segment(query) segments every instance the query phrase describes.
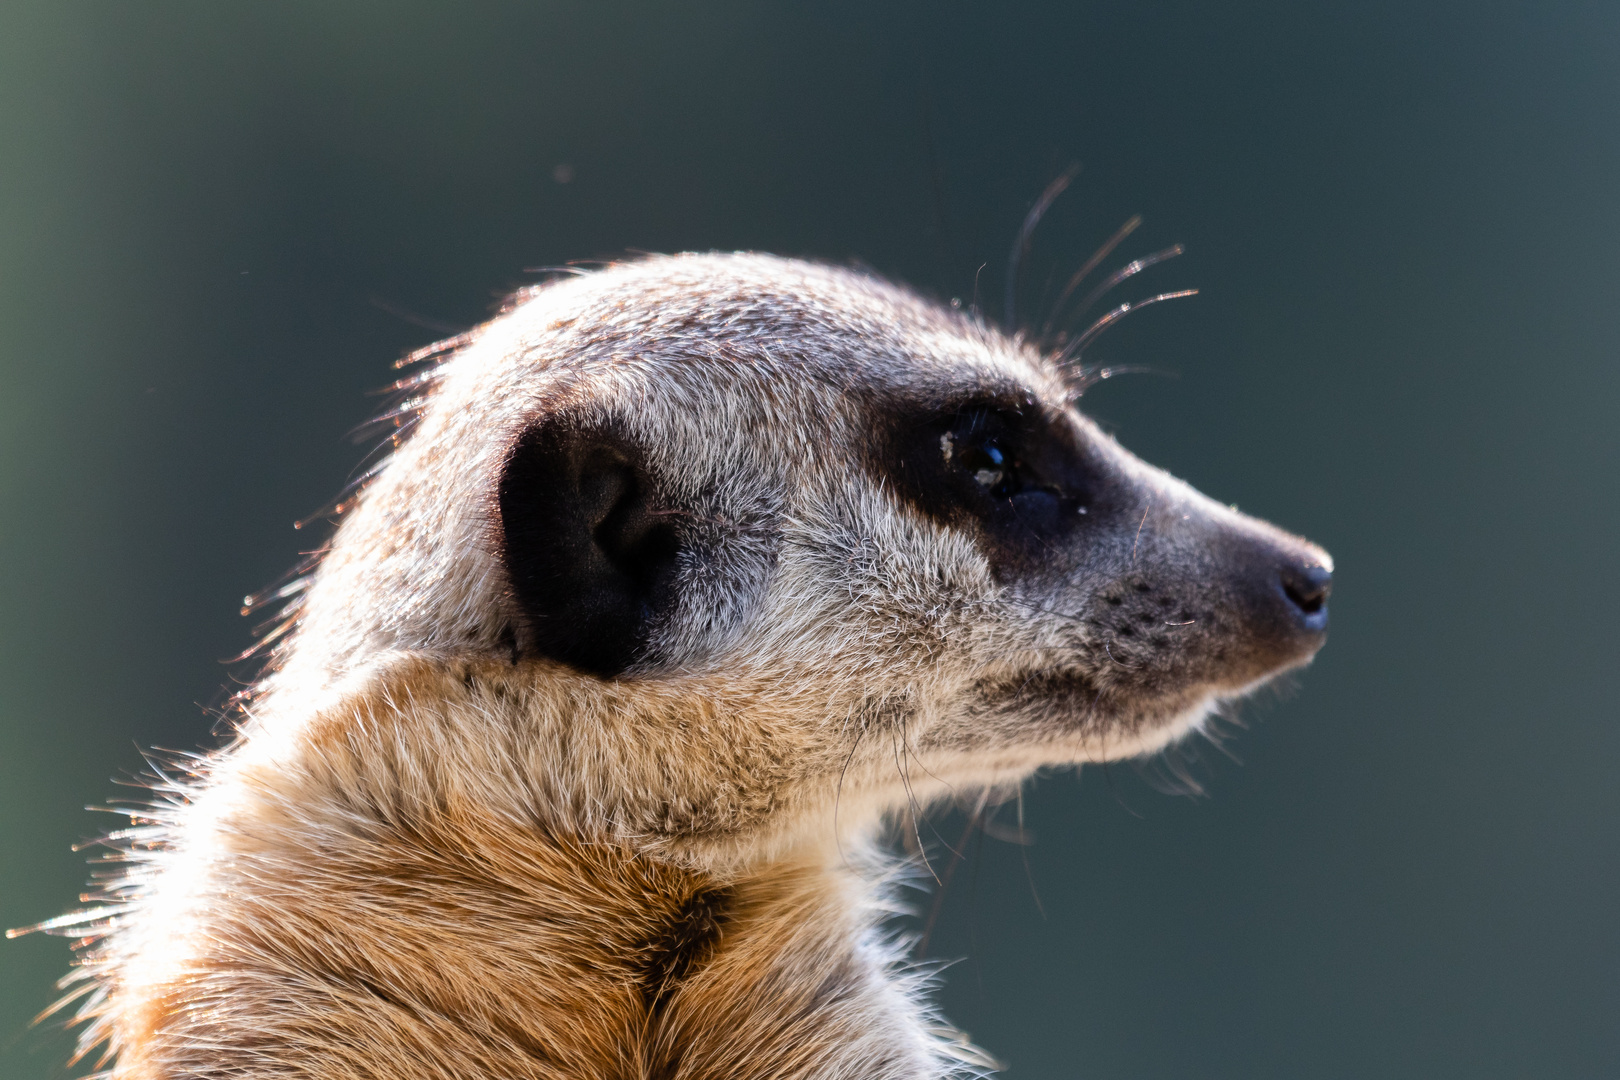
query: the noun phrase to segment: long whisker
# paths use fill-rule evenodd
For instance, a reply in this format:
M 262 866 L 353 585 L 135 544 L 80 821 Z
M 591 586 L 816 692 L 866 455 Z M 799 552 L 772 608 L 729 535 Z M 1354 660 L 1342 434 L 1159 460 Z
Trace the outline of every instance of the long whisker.
M 1159 294 L 1142 300 L 1123 303 L 1100 317 L 1062 350 L 1054 360 L 1055 366 L 1064 367 L 1082 355 L 1085 348 L 1110 327 L 1134 311 L 1163 301 L 1198 295 L 1199 289 L 1187 289 Z
M 393 367 L 397 370 L 419 363 L 443 357 L 472 343 L 478 336 L 476 329 L 449 337 L 414 350 L 394 362 Z
M 924 957 L 934 929 L 942 909 L 946 891 L 957 867 L 966 858 L 961 849 L 965 849 L 974 829 L 978 826 L 989 799 L 989 791 L 983 791 L 968 820 L 957 846 L 952 849 L 952 858 L 946 867 L 915 950 L 917 956 Z
M 1027 881 L 1031 890 L 1031 895 L 1044 922 L 1046 914 L 1036 886 L 1028 856 L 1028 847 L 1020 844 L 1020 854 Z M 1024 797 L 1023 788 L 1019 787 L 1016 803 L 1018 829 L 1020 833 L 1025 832 L 1024 815 Z
M 1100 247 L 1093 254 L 1070 279 L 1056 301 L 1052 309 L 1052 317 L 1045 322 L 1042 329 L 1043 338 L 1050 334 L 1057 319 L 1067 301 L 1085 278 L 1090 275 L 1103 260 L 1107 258 L 1118 245 L 1141 225 L 1143 218 L 1139 215 L 1134 215 L 1117 230 L 1115 234 Z
M 1085 621 L 1081 615 L 1057 611 L 1032 602 L 1024 601 L 1014 597 L 1007 597 L 1004 602 L 1031 612 L 1050 616 L 1083 625 Z
M 930 769 L 921 758 L 911 753 L 906 721 L 902 719 L 900 723 L 901 746 L 903 758 L 909 764 L 915 762 L 928 776 L 956 795 L 957 791 L 955 787 Z M 950 845 L 947 839 L 940 833 L 931 820 L 924 815 L 924 821 L 929 825 L 931 833 L 955 856 L 960 857 L 960 853 Z M 906 776 L 909 784 L 909 769 Z
M 908 801 L 907 813 L 911 820 L 912 830 L 917 846 L 919 856 L 923 864 L 935 881 L 936 885 L 940 884 L 940 878 L 933 868 L 920 835 L 919 820 L 921 809 L 911 786 L 909 775 L 902 760 L 898 744 L 891 740 L 895 763 Z
M 1075 312 L 1077 317 L 1087 311 L 1103 296 L 1126 280 L 1160 263 L 1184 254 L 1184 246 L 1178 243 L 1172 246 L 1131 261 L 1109 275 L 1082 300 Z
M 572 264 L 568 265 L 552 265 L 529 267 L 523 268 L 523 273 L 541 275 L 562 275 L 587 276 L 593 272 L 582 265 Z M 592 263 L 594 260 L 580 260 L 581 263 Z
M 1071 401 L 1077 399 L 1088 389 L 1100 382 L 1120 374 L 1145 374 L 1164 375 L 1171 374 L 1149 366 L 1141 365 L 1113 365 L 1094 368 L 1082 368 L 1071 378 L 1067 379 Z
M 460 335 L 468 331 L 466 326 L 456 325 L 419 315 L 388 300 L 379 294 L 373 292 L 368 299 L 372 306 L 403 321 L 441 334 Z
M 1026 216 L 1009 255 L 1007 277 L 1005 289 L 1004 330 L 1010 336 L 1016 329 L 1016 297 L 1017 281 L 1035 229 L 1044 215 L 1056 199 L 1069 185 L 1080 170 L 1080 163 L 1075 163 L 1049 183 Z
M 850 766 L 864 736 L 865 732 L 864 722 L 857 730 L 854 742 L 840 772 L 835 792 L 835 802 L 833 818 L 833 830 L 841 859 L 848 868 L 848 861 L 842 847 L 842 837 L 838 827 L 838 817 L 841 806 L 842 789 Z

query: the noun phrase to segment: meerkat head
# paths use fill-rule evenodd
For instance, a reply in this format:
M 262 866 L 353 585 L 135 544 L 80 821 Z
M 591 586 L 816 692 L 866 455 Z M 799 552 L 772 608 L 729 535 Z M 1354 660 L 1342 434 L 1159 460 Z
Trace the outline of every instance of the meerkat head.
M 918 795 L 1014 782 L 1039 767 L 1151 753 L 1198 726 L 1212 708 L 1311 658 L 1324 640 L 1331 561 L 1322 549 L 1219 504 L 1134 457 L 1077 412 L 1065 373 L 1031 346 L 863 273 L 756 255 L 697 255 L 650 259 L 535 289 L 473 335 L 433 373 L 417 426 L 338 529 L 269 690 L 363 684 L 401 661 L 457 666 L 462 683 L 498 682 L 513 724 L 543 712 L 597 788 L 647 811 L 618 810 L 633 831 L 744 834 L 766 819 L 812 819 L 835 798 L 878 808 Z

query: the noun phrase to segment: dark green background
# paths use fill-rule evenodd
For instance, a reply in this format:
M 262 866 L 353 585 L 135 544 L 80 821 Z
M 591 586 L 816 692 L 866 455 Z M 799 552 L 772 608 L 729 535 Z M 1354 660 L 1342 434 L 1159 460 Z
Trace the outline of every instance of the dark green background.
M 288 527 L 338 489 L 361 452 L 343 441 L 400 352 L 438 335 L 387 310 L 458 326 L 477 322 L 532 267 L 641 249 L 753 248 L 863 262 L 942 297 L 982 295 L 997 316 L 1006 250 L 1031 198 L 1072 159 L 1086 168 L 1036 238 L 1023 315 L 1036 316 L 1043 282 L 1075 265 L 1131 211 L 1148 217 L 1129 254 L 1183 240 L 1190 253 L 1143 285 L 1205 290 L 1123 326 L 1093 355 L 1175 373 L 1105 384 L 1086 403 L 1128 446 L 1215 494 L 1324 542 L 1340 561 L 1331 644 L 1291 695 L 1249 709 L 1231 761 L 1205 748 L 1203 800 L 1159 793 L 1130 764 L 1041 780 L 1027 801 L 1028 851 L 992 839 L 953 878 L 930 952 L 971 958 L 947 972 L 949 1014 L 1010 1064 L 1012 1078 L 1609 1077 L 1620 1075 L 1620 738 L 1614 705 L 1620 300 L 1620 7 L 1566 2 L 809 4 L 9 2 L 0 12 L 0 920 L 13 927 L 68 908 L 86 871 L 69 845 L 114 823 L 79 808 L 108 797 L 143 745 L 190 747 L 206 739 L 226 657 L 250 641 L 237 598 L 278 575 L 310 539 Z M 60 1077 L 65 1036 L 25 1025 L 68 960 L 63 943 L 36 936 L 0 945 L 0 1076 Z

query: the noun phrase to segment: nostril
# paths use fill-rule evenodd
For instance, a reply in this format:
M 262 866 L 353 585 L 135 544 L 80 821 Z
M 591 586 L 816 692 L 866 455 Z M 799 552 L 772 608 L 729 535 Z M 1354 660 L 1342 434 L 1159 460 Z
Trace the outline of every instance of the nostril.
M 1290 568 L 1282 572 L 1281 584 L 1284 594 L 1308 621 L 1315 622 L 1316 618 L 1324 614 L 1332 586 L 1332 572 L 1320 566 Z

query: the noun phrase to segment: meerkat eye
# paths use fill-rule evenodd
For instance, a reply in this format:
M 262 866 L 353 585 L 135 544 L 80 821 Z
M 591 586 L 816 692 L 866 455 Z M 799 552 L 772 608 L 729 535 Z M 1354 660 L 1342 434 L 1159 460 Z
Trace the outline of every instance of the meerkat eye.
M 1044 410 L 1033 397 L 1010 394 L 955 403 L 943 408 L 929 402 L 909 412 L 899 409 L 881 419 L 871 461 L 875 473 L 913 507 L 936 520 L 975 532 L 1003 566 L 1026 566 L 1050 553 L 1054 539 L 1097 522 L 1101 488 L 1084 446 L 1084 432 L 1055 411 Z
M 993 436 L 975 440 L 972 436 L 960 437 L 953 433 L 948 433 L 942 437 L 942 447 L 948 464 L 969 474 L 977 484 L 989 494 L 1005 499 L 1021 489 L 1018 461 Z
M 1055 490 L 1051 484 L 1043 482 L 1036 471 L 1026 464 L 1020 451 L 1018 429 L 1001 414 L 976 408 L 964 414 L 941 438 L 941 446 L 947 468 L 966 474 L 985 494 L 998 499 L 1012 499 L 1027 492 Z

